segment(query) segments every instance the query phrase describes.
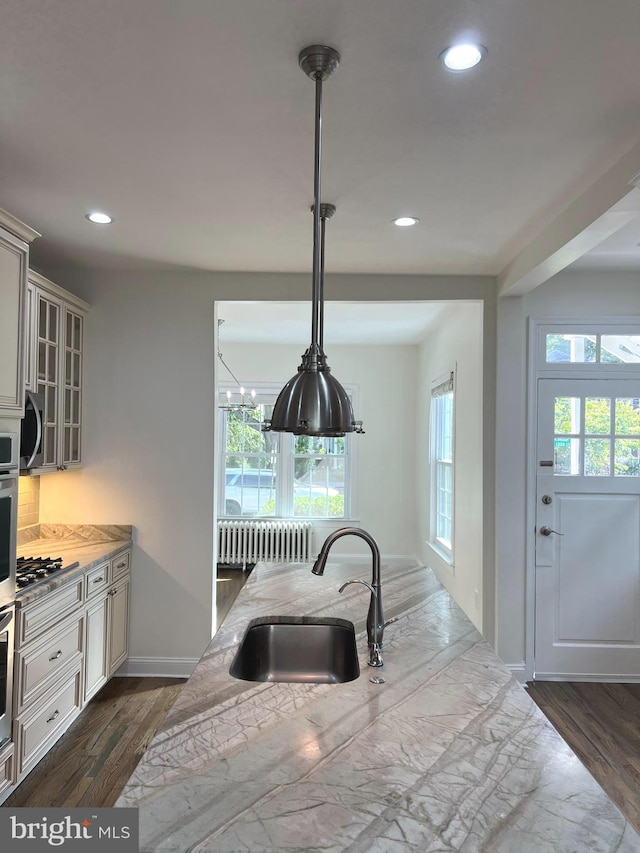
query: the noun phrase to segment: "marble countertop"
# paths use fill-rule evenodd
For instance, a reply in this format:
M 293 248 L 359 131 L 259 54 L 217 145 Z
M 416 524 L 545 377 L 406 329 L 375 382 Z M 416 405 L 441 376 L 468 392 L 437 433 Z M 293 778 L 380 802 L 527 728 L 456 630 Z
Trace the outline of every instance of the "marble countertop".
M 62 558 L 63 562 L 62 569 L 48 577 L 45 581 L 18 590 L 16 594 L 16 603 L 22 607 L 67 584 L 83 572 L 108 560 L 132 544 L 130 525 L 37 525 L 37 530 L 30 531 L 33 535 L 24 535 L 24 531 L 19 531 L 18 556 Z
M 363 566 L 329 563 L 323 577 L 312 576 L 309 565 L 258 564 L 246 583 L 225 622 L 208 647 L 115 805 L 139 807 L 141 852 L 182 851 L 279 851 L 337 851 L 507 853 L 639 852 L 640 838 L 427 568 L 382 566 L 385 617 L 399 617 L 384 633 L 384 685 L 370 683 L 364 627 L 369 593 L 360 585 L 338 595 L 341 582 L 370 574 Z M 249 620 L 258 616 L 303 614 L 351 618 L 358 632 L 361 674 L 357 680 L 339 685 L 250 683 L 233 679 L 227 672 Z

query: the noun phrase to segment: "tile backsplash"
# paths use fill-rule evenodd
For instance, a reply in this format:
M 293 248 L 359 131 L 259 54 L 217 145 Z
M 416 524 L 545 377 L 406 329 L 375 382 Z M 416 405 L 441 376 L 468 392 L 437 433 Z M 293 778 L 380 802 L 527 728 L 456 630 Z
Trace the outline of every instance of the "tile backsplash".
M 18 529 L 39 523 L 40 487 L 40 477 L 30 475 L 28 476 L 21 476 L 19 480 L 18 503 Z

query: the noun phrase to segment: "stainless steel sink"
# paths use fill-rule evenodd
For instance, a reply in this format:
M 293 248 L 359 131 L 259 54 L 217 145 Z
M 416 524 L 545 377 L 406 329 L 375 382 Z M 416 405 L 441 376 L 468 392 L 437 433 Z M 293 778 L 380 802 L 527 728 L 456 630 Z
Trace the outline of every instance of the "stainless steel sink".
M 229 671 L 231 675 L 239 679 L 253 681 L 324 683 L 343 683 L 356 679 L 360 675 L 354 627 L 350 621 L 338 618 L 294 616 L 272 616 L 253 619 L 249 624 Z

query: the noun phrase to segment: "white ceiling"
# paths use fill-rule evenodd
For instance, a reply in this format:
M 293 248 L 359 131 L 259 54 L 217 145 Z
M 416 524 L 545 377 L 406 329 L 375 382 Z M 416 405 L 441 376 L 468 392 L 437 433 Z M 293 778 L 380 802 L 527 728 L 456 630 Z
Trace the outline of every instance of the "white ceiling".
M 313 85 L 296 65 L 299 49 L 319 41 L 342 51 L 342 65 L 324 87 L 324 200 L 337 204 L 337 214 L 327 227 L 327 270 L 337 272 L 496 273 L 553 217 L 640 138 L 640 2 L 633 0 L 429 0 L 135 0 L 3 0 L 0 33 L 0 204 L 44 234 L 33 246 L 34 263 L 43 268 L 73 263 L 117 267 L 177 265 L 208 270 L 306 271 L 310 268 L 313 146 Z M 464 35 L 476 38 L 488 47 L 488 59 L 468 74 L 447 74 L 437 60 L 441 49 Z M 92 226 L 83 216 L 91 208 L 107 209 L 117 218 L 112 226 Z M 399 230 L 389 222 L 402 213 L 420 217 L 418 228 Z

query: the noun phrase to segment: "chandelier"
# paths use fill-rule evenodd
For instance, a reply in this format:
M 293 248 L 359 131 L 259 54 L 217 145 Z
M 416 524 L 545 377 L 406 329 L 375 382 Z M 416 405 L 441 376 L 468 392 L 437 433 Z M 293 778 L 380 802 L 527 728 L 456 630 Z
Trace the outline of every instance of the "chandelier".
M 227 400 L 226 405 L 219 405 L 219 410 L 230 411 L 248 411 L 254 413 L 259 411 L 255 401 L 256 393 L 254 389 L 247 395 L 246 391 L 223 358 L 218 339 L 218 347 L 217 354 L 219 360 L 238 386 L 239 402 L 233 402 L 233 395 L 231 391 L 227 389 L 226 396 Z M 218 330 L 224 322 L 224 319 L 218 319 Z

